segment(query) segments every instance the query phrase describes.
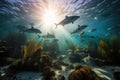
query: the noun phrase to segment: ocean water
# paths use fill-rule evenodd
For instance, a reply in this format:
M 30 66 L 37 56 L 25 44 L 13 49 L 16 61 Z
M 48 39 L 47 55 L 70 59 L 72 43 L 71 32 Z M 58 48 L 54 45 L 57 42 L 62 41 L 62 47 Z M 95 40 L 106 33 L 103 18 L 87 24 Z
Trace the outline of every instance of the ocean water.
M 44 52 L 49 52 L 54 53 L 53 56 L 56 57 L 55 53 L 56 55 L 57 53 L 57 58 L 62 56 L 66 62 L 71 63 L 67 60 L 69 56 L 70 56 L 69 51 L 74 50 L 72 51 L 79 49 L 90 48 L 94 51 L 98 46 L 99 41 L 101 38 L 110 41 L 113 36 L 116 36 L 120 41 L 120 1 L 118 0 L 0 0 L 0 41 L 6 41 L 6 40 L 16 49 L 20 44 L 20 47 L 25 46 L 26 42 L 32 39 L 37 43 L 40 41 L 42 41 L 41 45 L 43 49 Z M 108 74 L 106 75 L 109 77 L 105 78 L 109 80 L 114 77 L 110 77 L 107 75 L 111 75 L 113 74 Z M 98 68 L 100 67 L 94 67 L 93 70 L 96 70 L 96 73 Z M 91 66 L 91 63 L 88 62 L 89 60 L 85 63 Z M 85 53 L 90 53 L 87 49 L 88 52 L 82 51 Z M 106 72 L 107 74 L 110 70 L 104 70 L 108 72 Z M 79 18 L 75 19 L 76 16 L 79 16 Z M 94 46 L 90 46 L 90 44 L 94 44 Z M 86 60 L 86 57 L 85 59 L 82 60 Z M 101 70 L 104 68 L 99 69 Z M 93 67 L 94 63 L 92 66 Z M 103 78 L 102 74 L 101 75 Z
M 119 0 L 102 0 L 104 1 L 98 0 L 58 0 L 60 1 L 54 0 L 29 0 L 25 1 L 21 0 L 1 0 L 0 3 L 0 35 L 1 33 L 0 39 L 2 39 L 6 37 L 8 35 L 15 32 L 18 33 L 20 32 L 18 27 L 16 26 L 18 25 L 22 25 L 28 28 L 32 27 L 31 26 L 31 23 L 33 23 L 34 28 L 40 29 L 42 33 L 39 35 L 45 35 L 48 33 L 55 35 L 55 38 L 58 39 L 58 42 L 60 49 L 68 49 L 68 44 L 70 43 L 74 44 L 78 46 L 84 46 L 88 45 L 89 41 L 93 40 L 95 41 L 100 40 L 98 39 L 102 37 L 104 38 L 108 38 L 108 40 L 111 36 L 115 35 L 119 37 L 120 35 L 120 14 L 120 4 Z M 75 21 L 74 22 L 73 24 L 71 23 L 68 24 L 63 26 L 59 25 L 56 29 L 54 23 L 58 23 L 66 18 L 64 17 L 67 16 L 80 16 L 80 18 Z M 31 33 L 25 33 L 28 39 L 33 38 L 35 38 L 36 41 L 38 41 L 43 37 L 39 38 L 37 36 L 37 34 Z M 86 28 L 76 33 L 72 34 L 71 34 L 78 26 L 79 25 L 88 25 Z M 87 36 L 85 37 L 81 38 L 80 33 L 81 31 L 85 33 L 82 36 Z M 96 31 L 90 32 L 88 31 L 92 29 L 96 29 Z M 89 37 L 91 36 L 94 36 L 94 38 Z M 54 38 L 49 38 L 50 40 Z M 65 42 L 67 41 L 68 43 Z

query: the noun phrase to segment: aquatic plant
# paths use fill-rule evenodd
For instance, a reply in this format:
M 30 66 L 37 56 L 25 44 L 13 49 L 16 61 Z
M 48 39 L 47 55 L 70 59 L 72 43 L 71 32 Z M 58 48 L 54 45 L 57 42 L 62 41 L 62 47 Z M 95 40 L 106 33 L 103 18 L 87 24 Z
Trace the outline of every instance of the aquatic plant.
M 112 36 L 110 42 L 109 40 L 101 39 L 100 40 L 98 46 L 98 50 L 101 56 L 101 58 L 105 59 L 106 60 L 110 61 L 115 64 L 118 64 L 119 66 L 120 56 L 120 41 L 117 36 Z
M 97 49 L 98 45 L 96 42 L 92 41 L 91 40 L 88 44 L 88 51 L 90 56 L 94 58 L 99 58 L 99 56 L 100 56 L 98 52 L 98 47 Z
M 23 48 L 23 59 L 25 60 L 29 58 L 30 60 L 31 58 L 38 49 L 42 49 L 41 45 L 42 41 L 42 40 L 37 43 L 35 43 L 34 38 L 33 38 L 29 40 L 27 45 L 24 45 Z
M 110 46 L 109 41 L 101 38 L 98 45 L 98 50 L 102 57 L 103 58 L 107 59 L 108 58 L 108 54 L 110 54 Z

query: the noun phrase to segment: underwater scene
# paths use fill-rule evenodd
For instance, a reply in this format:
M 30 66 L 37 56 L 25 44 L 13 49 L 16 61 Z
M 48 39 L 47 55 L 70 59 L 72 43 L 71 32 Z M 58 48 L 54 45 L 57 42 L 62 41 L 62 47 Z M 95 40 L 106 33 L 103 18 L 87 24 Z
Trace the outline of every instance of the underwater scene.
M 120 80 L 120 0 L 0 0 L 0 80 Z

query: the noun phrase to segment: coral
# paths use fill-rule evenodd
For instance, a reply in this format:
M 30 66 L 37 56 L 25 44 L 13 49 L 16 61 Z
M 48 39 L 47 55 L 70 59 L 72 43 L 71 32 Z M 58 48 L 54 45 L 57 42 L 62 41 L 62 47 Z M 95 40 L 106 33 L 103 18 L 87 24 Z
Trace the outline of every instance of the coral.
M 112 36 L 110 42 L 109 40 L 101 39 L 100 40 L 98 46 L 98 50 L 101 56 L 101 58 L 105 59 L 106 60 L 110 61 L 115 64 L 118 64 L 119 66 L 120 56 L 120 41 L 117 36 Z
M 94 72 L 87 66 L 86 65 L 82 66 L 81 65 L 77 65 L 74 71 L 70 73 L 69 78 L 68 76 L 68 80 L 101 80 L 100 77 L 99 77 L 94 73 L 96 72 Z

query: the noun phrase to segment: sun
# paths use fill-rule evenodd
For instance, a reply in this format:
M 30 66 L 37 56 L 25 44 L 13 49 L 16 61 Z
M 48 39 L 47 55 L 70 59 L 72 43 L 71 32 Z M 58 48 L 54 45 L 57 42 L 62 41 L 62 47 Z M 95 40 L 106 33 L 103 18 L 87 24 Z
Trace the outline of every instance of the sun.
M 43 17 L 43 19 L 42 19 L 44 24 L 49 26 L 55 24 L 57 20 L 57 16 L 54 10 L 48 9 L 49 10 L 45 10 Z

